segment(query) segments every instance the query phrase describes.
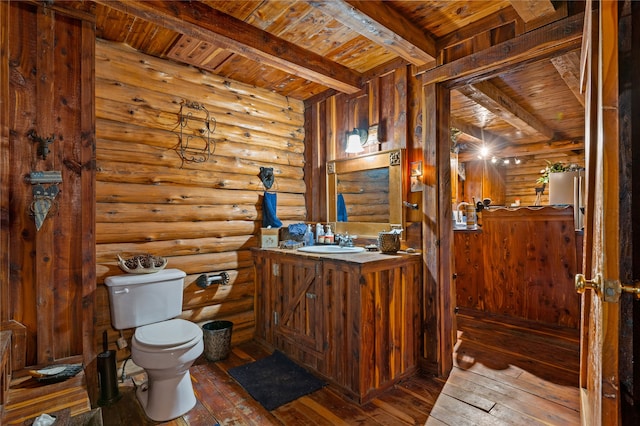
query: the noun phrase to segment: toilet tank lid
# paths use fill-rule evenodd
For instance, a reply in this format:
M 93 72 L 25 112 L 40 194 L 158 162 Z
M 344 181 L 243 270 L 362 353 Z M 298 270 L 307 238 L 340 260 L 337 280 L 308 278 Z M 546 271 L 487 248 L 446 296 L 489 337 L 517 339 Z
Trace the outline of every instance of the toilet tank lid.
M 110 276 L 105 279 L 105 285 L 109 287 L 116 286 L 121 286 L 143 284 L 155 282 L 173 280 L 183 278 L 187 275 L 184 271 L 177 269 L 165 269 L 157 272 L 146 274 L 127 274 Z

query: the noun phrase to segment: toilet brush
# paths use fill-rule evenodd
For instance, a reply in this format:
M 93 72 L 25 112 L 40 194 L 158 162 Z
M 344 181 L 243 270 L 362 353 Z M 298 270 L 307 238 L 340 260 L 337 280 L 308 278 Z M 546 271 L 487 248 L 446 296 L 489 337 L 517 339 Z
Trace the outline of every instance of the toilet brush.
M 111 404 L 119 399 L 120 397 L 117 380 L 116 355 L 116 351 L 112 350 L 108 350 L 108 346 L 107 331 L 105 330 L 103 334 L 103 352 L 97 355 L 98 376 L 100 389 L 100 397 L 98 404 L 102 406 Z

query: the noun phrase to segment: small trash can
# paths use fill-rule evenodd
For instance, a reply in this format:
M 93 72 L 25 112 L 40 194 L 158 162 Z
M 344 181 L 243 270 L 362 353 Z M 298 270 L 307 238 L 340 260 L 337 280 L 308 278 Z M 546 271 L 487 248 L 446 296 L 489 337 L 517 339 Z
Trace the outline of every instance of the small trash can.
M 230 352 L 230 348 L 233 322 L 222 320 L 217 320 L 206 323 L 202 326 L 203 330 L 204 348 L 204 353 L 207 360 L 212 361 L 216 361 L 227 358 Z

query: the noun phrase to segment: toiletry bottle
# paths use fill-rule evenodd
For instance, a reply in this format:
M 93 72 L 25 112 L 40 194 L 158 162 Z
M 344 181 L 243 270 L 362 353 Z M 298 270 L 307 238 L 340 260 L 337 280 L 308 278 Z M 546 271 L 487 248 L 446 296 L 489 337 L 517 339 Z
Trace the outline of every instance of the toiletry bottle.
M 334 242 L 334 236 L 331 230 L 331 229 L 330 225 L 327 225 L 327 230 L 324 236 L 324 240 L 325 244 L 333 244 Z
M 325 242 L 325 235 L 324 230 L 322 224 L 318 223 L 317 225 L 316 223 L 316 233 L 315 237 L 318 244 L 324 244 Z
M 312 226 L 310 223 L 307 228 L 307 230 L 304 236 L 304 244 L 307 246 L 313 246 L 314 244 L 314 240 L 315 240 L 313 231 Z

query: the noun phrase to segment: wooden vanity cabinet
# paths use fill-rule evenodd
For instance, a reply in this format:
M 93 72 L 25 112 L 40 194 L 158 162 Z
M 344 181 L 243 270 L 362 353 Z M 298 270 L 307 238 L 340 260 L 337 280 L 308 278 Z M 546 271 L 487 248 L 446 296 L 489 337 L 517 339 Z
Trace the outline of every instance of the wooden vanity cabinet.
M 341 389 L 345 395 L 363 404 L 402 378 L 414 373 L 418 366 L 420 281 L 421 256 L 417 254 L 384 255 L 379 253 L 360 253 L 356 255 L 318 255 L 275 249 L 255 249 L 253 253 L 256 271 L 256 339 L 268 347 L 280 350 L 291 358 L 306 366 Z

